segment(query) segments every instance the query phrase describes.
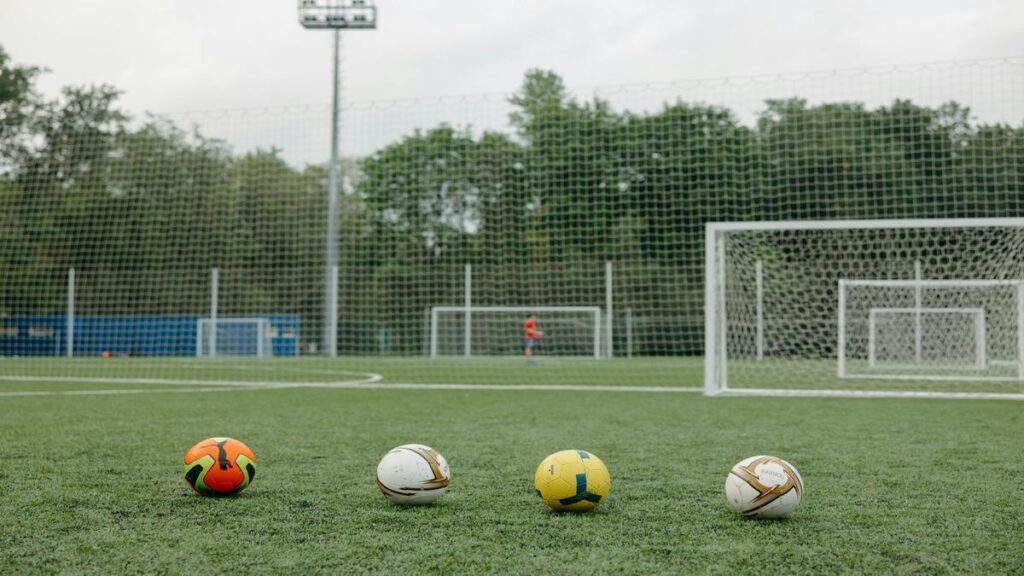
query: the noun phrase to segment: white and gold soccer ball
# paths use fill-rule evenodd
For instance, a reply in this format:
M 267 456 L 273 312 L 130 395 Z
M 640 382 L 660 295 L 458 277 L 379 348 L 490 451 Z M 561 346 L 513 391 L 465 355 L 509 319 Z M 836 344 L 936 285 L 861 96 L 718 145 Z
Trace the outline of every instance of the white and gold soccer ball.
M 377 468 L 376 482 L 381 492 L 394 503 L 406 505 L 428 504 L 436 500 L 446 493 L 450 478 L 449 466 L 445 458 L 438 452 L 429 446 L 418 444 L 407 444 L 396 447 L 383 456 Z
M 786 461 L 773 456 L 761 455 L 744 459 L 733 467 L 726 478 L 725 493 L 730 506 L 745 516 L 768 519 L 787 518 L 797 509 L 801 501 L 804 490 L 802 478 L 794 467 Z

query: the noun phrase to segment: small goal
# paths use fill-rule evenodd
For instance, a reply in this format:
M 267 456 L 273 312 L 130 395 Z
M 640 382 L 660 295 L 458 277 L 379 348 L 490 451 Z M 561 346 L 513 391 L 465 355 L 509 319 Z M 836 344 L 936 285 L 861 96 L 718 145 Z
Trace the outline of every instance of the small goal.
M 1024 399 L 1024 218 L 796 221 L 708 223 L 705 238 L 705 324 L 704 393 L 749 395 Z
M 544 356 L 585 357 L 602 358 L 602 310 L 596 306 L 436 306 L 430 309 L 430 357 L 447 356 L 478 357 L 522 356 L 524 348 L 524 327 L 526 316 L 531 313 L 536 314 L 538 327 L 544 334 L 538 351 Z
M 838 345 L 837 370 L 839 378 L 905 380 L 943 380 L 963 382 L 1024 380 L 1024 282 L 1015 280 L 854 280 L 840 279 L 838 290 Z
M 265 318 L 199 318 L 197 322 L 196 357 L 235 356 L 268 357 L 273 356 L 273 331 L 269 320 Z

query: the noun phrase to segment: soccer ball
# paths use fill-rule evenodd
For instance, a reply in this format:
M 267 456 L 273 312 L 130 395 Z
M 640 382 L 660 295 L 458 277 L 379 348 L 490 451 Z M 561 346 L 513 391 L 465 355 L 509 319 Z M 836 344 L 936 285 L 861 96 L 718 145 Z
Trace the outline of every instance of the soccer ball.
M 537 494 L 550 508 L 560 511 L 590 511 L 597 507 L 610 493 L 611 481 L 608 469 L 600 459 L 586 451 L 578 450 L 565 450 L 550 455 L 541 462 L 535 473 L 535 486 Z
M 725 493 L 729 504 L 736 510 L 745 516 L 768 519 L 786 518 L 796 510 L 800 503 L 804 489 L 802 478 L 794 467 L 787 462 L 776 457 L 762 455 L 745 459 L 734 466 L 726 478 Z
M 255 467 L 256 459 L 252 451 L 242 442 L 230 438 L 217 437 L 204 440 L 193 446 L 184 456 L 184 478 L 189 487 L 199 494 L 206 496 L 224 496 L 238 493 L 249 485 L 255 476 Z
M 450 478 L 450 470 L 446 459 L 431 447 L 419 444 L 407 444 L 396 447 L 383 456 L 377 468 L 376 482 L 381 492 L 393 502 L 399 504 L 428 504 L 436 500 L 446 493 Z

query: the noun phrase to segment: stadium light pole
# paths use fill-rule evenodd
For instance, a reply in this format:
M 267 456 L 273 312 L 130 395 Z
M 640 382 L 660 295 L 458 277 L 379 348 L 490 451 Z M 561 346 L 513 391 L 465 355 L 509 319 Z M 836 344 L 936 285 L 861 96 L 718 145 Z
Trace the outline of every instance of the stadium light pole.
M 338 243 L 340 167 L 339 159 L 340 79 L 340 34 L 342 30 L 376 30 L 377 20 L 377 10 L 372 0 L 298 0 L 298 18 L 301 25 L 307 29 L 328 29 L 333 31 L 333 71 L 331 148 L 328 191 L 323 329 L 323 354 L 333 357 L 337 355 L 337 289 Z

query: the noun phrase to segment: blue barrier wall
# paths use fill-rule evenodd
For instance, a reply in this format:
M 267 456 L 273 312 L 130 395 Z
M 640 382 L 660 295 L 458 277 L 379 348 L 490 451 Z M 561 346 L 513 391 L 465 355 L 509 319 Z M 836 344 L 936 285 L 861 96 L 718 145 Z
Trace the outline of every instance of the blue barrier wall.
M 145 356 L 196 356 L 198 316 L 80 316 L 74 320 L 74 356 L 98 356 L 104 352 L 114 355 Z M 66 316 L 13 316 L 0 320 L 0 356 L 66 356 Z M 274 356 L 298 356 L 302 320 L 298 315 L 264 315 L 257 317 L 266 318 L 274 331 L 272 342 Z

